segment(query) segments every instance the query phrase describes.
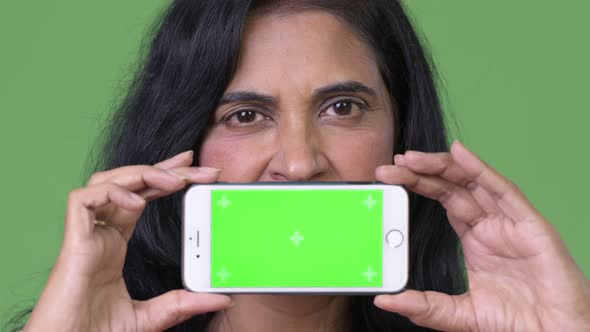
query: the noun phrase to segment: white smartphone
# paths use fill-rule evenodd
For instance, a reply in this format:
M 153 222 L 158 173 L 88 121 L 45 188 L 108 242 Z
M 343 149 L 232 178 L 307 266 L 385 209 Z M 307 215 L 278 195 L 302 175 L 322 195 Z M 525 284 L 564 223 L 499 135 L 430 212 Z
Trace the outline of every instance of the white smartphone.
M 409 229 L 408 224 L 409 202 L 407 192 L 400 186 L 366 182 L 362 183 L 255 183 L 239 184 L 221 183 L 191 186 L 184 195 L 183 222 L 182 278 L 186 289 L 197 292 L 226 293 L 294 293 L 361 294 L 396 293 L 404 289 L 408 278 Z

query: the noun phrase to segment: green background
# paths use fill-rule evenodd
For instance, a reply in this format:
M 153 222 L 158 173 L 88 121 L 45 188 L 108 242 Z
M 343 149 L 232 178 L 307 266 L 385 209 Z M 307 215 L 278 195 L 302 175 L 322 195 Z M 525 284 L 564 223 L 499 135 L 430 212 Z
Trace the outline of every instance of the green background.
M 319 190 L 215 190 L 211 197 L 211 287 L 378 287 L 382 285 L 382 190 Z M 369 272 L 369 268 L 378 274 L 373 278 L 364 278 L 362 272 Z M 217 275 L 220 271 L 232 273 L 224 280 Z M 289 239 L 298 235 L 302 240 L 297 244 Z M 370 198 L 373 205 L 369 206 L 364 203 Z M 276 216 L 281 216 L 281 220 L 276 220 Z
M 438 67 L 446 111 L 452 115 L 454 133 L 483 158 L 519 185 L 538 208 L 557 228 L 586 276 L 590 276 L 588 198 L 590 159 L 588 152 L 590 114 L 587 100 L 590 74 L 589 19 L 590 3 L 585 1 L 509 0 L 489 1 L 417 0 L 407 2 L 420 30 L 429 44 Z M 120 97 L 129 78 L 146 29 L 162 7 L 170 2 L 160 0 L 34 1 L 0 1 L 0 149 L 1 153 L 0 194 L 2 225 L 0 232 L 0 320 L 25 300 L 36 297 L 57 254 L 61 240 L 67 192 L 85 182 L 88 175 L 89 150 L 106 116 Z

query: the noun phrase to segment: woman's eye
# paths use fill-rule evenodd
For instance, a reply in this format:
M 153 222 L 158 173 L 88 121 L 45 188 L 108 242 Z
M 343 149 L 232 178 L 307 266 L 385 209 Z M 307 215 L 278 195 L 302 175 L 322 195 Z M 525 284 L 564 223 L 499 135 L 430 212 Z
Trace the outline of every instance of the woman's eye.
M 225 121 L 231 125 L 238 126 L 248 125 L 261 120 L 266 117 L 260 113 L 256 111 L 248 110 L 244 110 L 242 111 L 238 111 L 231 114 L 227 117 Z
M 325 110 L 325 114 L 329 116 L 349 117 L 357 115 L 364 110 L 362 106 L 355 102 L 348 100 L 344 100 L 333 103 L 330 107 Z

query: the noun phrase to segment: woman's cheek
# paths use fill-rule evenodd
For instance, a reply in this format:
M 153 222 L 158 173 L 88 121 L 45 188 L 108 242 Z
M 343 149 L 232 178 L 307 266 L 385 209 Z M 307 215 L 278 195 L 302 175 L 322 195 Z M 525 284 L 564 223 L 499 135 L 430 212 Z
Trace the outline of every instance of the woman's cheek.
M 219 180 L 217 181 L 232 182 L 253 182 L 257 181 L 264 169 L 268 161 L 266 156 L 268 153 L 265 142 L 258 137 L 244 137 L 240 138 L 216 136 L 213 132 L 204 142 L 201 147 L 200 156 L 200 166 L 213 167 L 222 169 Z
M 375 180 L 375 170 L 377 166 L 392 163 L 393 155 L 393 143 L 391 135 L 385 131 L 368 131 L 364 132 L 357 132 L 350 135 L 343 135 L 333 136 L 325 138 L 325 152 L 336 172 L 345 181 L 371 181 Z

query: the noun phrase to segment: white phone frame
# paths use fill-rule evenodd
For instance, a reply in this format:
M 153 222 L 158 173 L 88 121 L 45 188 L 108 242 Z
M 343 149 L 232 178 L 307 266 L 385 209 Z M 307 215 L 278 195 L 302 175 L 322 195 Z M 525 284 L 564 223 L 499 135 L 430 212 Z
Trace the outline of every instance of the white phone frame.
M 288 293 L 299 294 L 303 293 L 324 294 L 373 294 L 401 292 L 405 287 L 408 279 L 409 263 L 409 199 L 406 190 L 401 186 L 378 183 L 353 183 L 349 182 L 333 183 L 264 183 L 233 184 L 221 183 L 192 185 L 185 193 L 183 199 L 182 262 L 182 279 L 186 289 L 196 292 L 223 293 Z M 211 264 L 210 249 L 210 239 L 211 189 L 238 190 L 271 190 L 275 189 L 306 190 L 312 189 L 323 190 L 345 189 L 362 190 L 383 190 L 383 266 L 382 287 L 267 287 L 263 288 L 257 287 L 242 288 L 230 287 L 225 288 L 215 287 L 210 287 L 210 268 Z M 386 238 L 391 230 L 397 231 L 395 244 L 389 245 Z M 401 243 L 398 247 L 394 246 L 401 237 Z

